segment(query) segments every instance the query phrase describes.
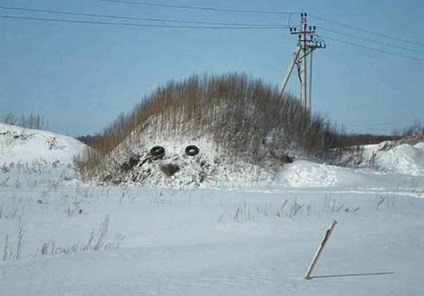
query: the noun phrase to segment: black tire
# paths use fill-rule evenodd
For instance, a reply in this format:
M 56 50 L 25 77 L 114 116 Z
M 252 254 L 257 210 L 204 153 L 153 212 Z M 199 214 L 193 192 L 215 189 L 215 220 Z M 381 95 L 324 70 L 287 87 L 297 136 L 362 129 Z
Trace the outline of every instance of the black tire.
M 165 155 L 165 151 L 164 147 L 160 146 L 155 146 L 151 148 L 150 153 L 153 157 L 157 158 L 161 158 L 162 157 Z
M 200 150 L 199 149 L 197 146 L 193 145 L 190 145 L 185 148 L 185 154 L 189 156 L 194 156 L 198 154 Z

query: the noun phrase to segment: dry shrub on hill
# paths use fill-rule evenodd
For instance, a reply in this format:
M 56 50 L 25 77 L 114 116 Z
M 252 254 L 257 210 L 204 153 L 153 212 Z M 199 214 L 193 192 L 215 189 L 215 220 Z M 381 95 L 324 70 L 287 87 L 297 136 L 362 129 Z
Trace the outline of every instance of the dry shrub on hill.
M 246 75 L 240 74 L 228 74 L 219 76 L 193 76 L 181 82 L 171 81 L 155 90 L 151 95 L 143 99 L 130 114 L 122 115 L 101 133 L 95 137 L 91 144 L 96 150 L 87 153 L 81 162 L 86 170 L 92 170 L 109 153 L 130 135 L 132 131 L 154 124 L 157 133 L 166 133 L 172 131 L 181 131 L 181 125 L 185 126 L 185 133 L 190 133 L 193 137 L 207 134 L 211 136 L 221 149 L 231 156 L 240 157 L 247 161 L 259 164 L 269 157 L 276 159 L 283 159 L 288 154 L 300 153 L 306 155 L 317 155 L 329 147 L 334 139 L 328 123 L 325 119 L 319 116 L 311 116 L 292 95 L 280 96 L 276 87 L 271 86 L 260 80 L 250 78 Z

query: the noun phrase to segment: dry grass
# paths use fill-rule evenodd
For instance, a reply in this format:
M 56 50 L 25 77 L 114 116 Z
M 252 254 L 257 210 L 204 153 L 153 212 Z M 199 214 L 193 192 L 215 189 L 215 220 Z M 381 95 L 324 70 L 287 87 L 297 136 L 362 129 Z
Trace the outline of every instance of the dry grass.
M 295 98 L 290 95 L 280 96 L 276 87 L 266 84 L 260 80 L 250 78 L 246 75 L 238 74 L 228 74 L 212 77 L 195 75 L 181 82 L 171 81 L 155 90 L 151 95 L 143 99 L 131 113 L 121 116 L 116 120 L 100 134 L 90 138 L 90 145 L 97 150 L 87 150 L 86 155 L 80 160 L 80 165 L 86 173 L 91 171 L 101 162 L 103 158 L 125 139 L 136 129 L 140 130 L 151 124 L 155 124 L 155 130 L 159 133 L 180 129 L 182 121 L 187 126 L 196 127 L 191 132 L 195 136 L 207 134 L 212 136 L 216 143 L 235 157 L 241 157 L 253 163 L 260 163 L 270 156 L 277 159 L 292 154 L 297 153 L 317 155 L 328 148 L 334 140 L 333 134 L 330 130 L 328 122 L 324 118 L 317 116 L 310 116 Z

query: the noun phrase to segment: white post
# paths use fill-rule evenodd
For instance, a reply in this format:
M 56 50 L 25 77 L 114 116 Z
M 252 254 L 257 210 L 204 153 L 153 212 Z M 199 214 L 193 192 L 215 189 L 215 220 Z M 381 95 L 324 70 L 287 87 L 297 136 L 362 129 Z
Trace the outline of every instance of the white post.
M 310 265 L 309 266 L 307 272 L 305 276 L 305 279 L 310 279 L 310 276 L 320 256 L 322 251 L 326 244 L 329 238 L 337 223 L 338 222 L 334 220 L 327 230 L 315 254 Z

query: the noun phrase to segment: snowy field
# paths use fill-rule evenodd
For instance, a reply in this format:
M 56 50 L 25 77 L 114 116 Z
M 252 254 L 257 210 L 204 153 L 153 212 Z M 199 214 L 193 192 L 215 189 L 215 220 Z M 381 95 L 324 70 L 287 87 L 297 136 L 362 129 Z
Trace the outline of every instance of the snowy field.
M 271 180 L 256 185 L 251 182 L 253 176 L 246 175 L 244 181 L 239 179 L 240 188 L 223 188 L 181 189 L 128 186 L 99 186 L 81 183 L 69 163 L 59 155 L 55 159 L 41 160 L 46 152 L 38 147 L 39 157 L 28 162 L 5 161 L 7 149 L 3 147 L 3 163 L 0 168 L 0 295 L 423 295 L 424 284 L 421 268 L 424 264 L 424 175 L 420 166 L 413 170 L 413 174 L 405 174 L 405 161 L 402 162 L 402 171 L 377 171 L 369 169 L 348 169 L 298 160 L 287 166 Z M 338 223 L 310 279 L 305 281 L 304 275 L 325 231 L 334 219 Z M 419 144 L 414 153 L 407 149 L 410 163 L 419 166 L 422 162 Z M 81 149 L 56 136 L 56 143 L 71 154 Z M 394 157 L 389 158 L 392 167 Z

